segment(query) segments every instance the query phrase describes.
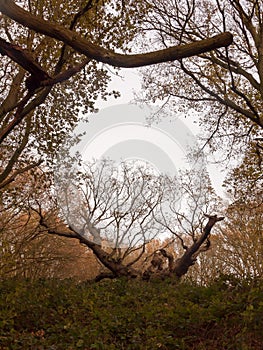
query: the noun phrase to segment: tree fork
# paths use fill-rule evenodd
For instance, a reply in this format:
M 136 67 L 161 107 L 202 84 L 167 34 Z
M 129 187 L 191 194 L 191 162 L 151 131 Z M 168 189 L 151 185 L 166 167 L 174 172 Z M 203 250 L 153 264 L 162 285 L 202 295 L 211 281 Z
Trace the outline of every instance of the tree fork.
M 202 234 L 197 241 L 192 244 L 186 251 L 181 258 L 177 259 L 174 264 L 172 271 L 179 278 L 186 274 L 191 266 L 194 265 L 194 264 L 199 253 L 201 252 L 200 249 L 203 243 L 206 241 L 210 234 L 213 227 L 218 221 L 222 221 L 225 217 L 217 217 L 217 215 L 205 215 L 208 219 L 208 221 L 204 229 Z M 209 248 L 205 248 L 206 251 Z

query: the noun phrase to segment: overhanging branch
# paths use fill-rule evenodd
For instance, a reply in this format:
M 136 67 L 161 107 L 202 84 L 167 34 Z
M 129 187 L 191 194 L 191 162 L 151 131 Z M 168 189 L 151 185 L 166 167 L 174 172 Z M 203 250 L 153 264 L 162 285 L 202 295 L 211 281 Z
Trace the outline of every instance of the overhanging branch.
M 18 6 L 12 0 L 2 0 L 0 3 L 0 11 L 5 15 L 30 29 L 63 42 L 79 52 L 90 58 L 100 62 L 106 63 L 113 66 L 129 68 L 149 65 L 163 62 L 176 60 L 196 55 L 222 47 L 230 45 L 233 41 L 233 37 L 231 33 L 227 32 L 217 35 L 213 37 L 188 44 L 176 46 L 161 50 L 142 54 L 135 54 L 131 55 L 119 54 L 94 44 L 82 37 L 77 33 L 63 27 L 63 26 L 46 21 L 39 17 L 35 16 Z

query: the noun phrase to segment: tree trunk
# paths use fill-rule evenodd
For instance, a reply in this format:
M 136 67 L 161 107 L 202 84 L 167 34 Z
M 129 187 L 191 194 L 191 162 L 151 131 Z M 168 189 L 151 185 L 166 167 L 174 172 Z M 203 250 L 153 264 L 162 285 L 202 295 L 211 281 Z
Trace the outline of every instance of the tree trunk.
M 201 248 L 204 242 L 208 239 L 211 232 L 212 227 L 216 224 L 215 223 L 224 219 L 224 217 L 217 217 L 217 215 L 211 216 L 206 215 L 209 220 L 204 229 L 202 234 L 197 241 L 192 244 L 185 252 L 182 257 L 176 260 L 171 270 L 175 275 L 179 278 L 186 274 L 191 266 L 195 264 L 197 257 L 199 253 L 208 250 L 208 246 L 204 246 Z
M 172 254 L 168 252 L 164 249 L 160 249 L 160 253 L 166 258 L 168 259 L 168 268 L 161 271 L 155 271 L 152 265 L 143 273 L 143 278 L 147 280 L 155 276 L 161 277 L 164 276 L 175 276 L 179 279 L 186 274 L 191 266 L 195 264 L 197 257 L 199 253 L 204 252 L 209 249 L 210 244 L 209 237 L 211 230 L 215 223 L 224 219 L 224 217 L 217 217 L 216 215 L 212 216 L 207 215 L 205 216 L 209 219 L 201 235 L 190 247 L 186 249 L 185 253 L 179 258 L 175 261 Z M 209 244 L 204 245 L 205 241 Z
M 178 279 L 187 273 L 189 269 L 196 261 L 196 259 L 200 252 L 204 252 L 208 249 L 208 245 L 202 247 L 203 243 L 208 240 L 211 230 L 215 223 L 224 219 L 224 217 L 217 217 L 217 215 L 211 216 L 206 215 L 208 219 L 208 221 L 201 235 L 185 252 L 182 257 L 174 261 L 173 256 L 164 249 L 160 249 L 159 254 L 168 259 L 168 268 L 163 269 L 163 262 L 154 258 L 152 259 L 151 266 L 143 273 L 139 270 L 134 269 L 133 267 L 124 265 L 122 261 L 117 261 L 107 252 L 102 248 L 101 244 L 98 244 L 90 240 L 73 228 L 71 226 L 69 229 L 63 228 L 62 230 L 55 228 L 56 229 L 51 229 L 40 212 L 38 212 L 40 219 L 40 224 L 47 229 L 48 233 L 64 237 L 77 239 L 80 243 L 85 245 L 90 248 L 97 258 L 104 266 L 110 270 L 110 273 L 104 274 L 97 278 L 99 280 L 106 278 L 115 278 L 123 276 L 130 278 L 136 278 L 141 277 L 147 280 L 154 276 L 163 277 L 175 275 Z M 96 231 L 96 227 L 92 228 Z

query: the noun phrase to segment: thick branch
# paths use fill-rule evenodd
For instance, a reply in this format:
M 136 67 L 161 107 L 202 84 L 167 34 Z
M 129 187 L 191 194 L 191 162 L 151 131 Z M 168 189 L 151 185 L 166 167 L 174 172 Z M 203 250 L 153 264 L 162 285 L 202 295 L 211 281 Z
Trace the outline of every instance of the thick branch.
M 22 112 L 27 103 L 30 99 L 32 97 L 32 93 L 30 92 L 28 92 L 26 96 L 22 99 L 18 105 L 18 107 L 14 117 L 12 121 L 3 128 L 0 132 L 0 145 L 3 141 L 14 127 L 19 124 L 22 120 L 24 116 Z
M 27 79 L 26 83 L 28 88 L 36 89 L 41 86 L 51 86 L 69 79 L 72 76 L 79 72 L 85 65 L 89 63 L 90 59 L 86 59 L 82 62 L 71 68 L 57 75 L 52 79 L 45 71 L 34 59 L 29 53 L 20 46 L 11 44 L 0 38 L 0 54 L 6 55 L 11 59 L 17 63 L 31 74 L 31 77 Z
M 18 64 L 32 75 L 37 77 L 39 81 L 49 79 L 50 77 L 32 57 L 28 52 L 20 47 L 20 46 L 9 43 L 4 40 L 5 39 L 0 38 L 0 54 L 5 55 L 6 55 Z
M 201 235 L 198 240 L 191 245 L 186 251 L 181 258 L 177 259 L 177 260 L 174 265 L 173 270 L 177 277 L 181 278 L 180 277 L 187 273 L 188 269 L 195 263 L 196 258 L 200 251 L 199 250 L 202 245 L 208 238 L 211 232 L 212 227 L 217 223 L 215 222 L 221 221 L 225 218 L 223 217 L 217 217 L 217 215 L 209 216 L 211 215 L 206 215 L 207 219 L 208 217 L 208 222 L 205 227 L 202 234 Z
M 0 132 L 0 144 L 5 139 L 18 124 L 22 121 L 24 117 L 38 106 L 44 102 L 49 93 L 52 87 L 48 87 L 44 89 L 30 102 L 27 105 L 27 102 L 32 98 L 33 94 L 30 90 L 28 93 L 20 102 L 18 105 L 16 112 L 12 121 L 4 128 Z
M 97 61 L 109 64 L 113 66 L 130 68 L 176 60 L 196 55 L 222 47 L 230 45 L 233 41 L 233 37 L 231 33 L 227 32 L 217 35 L 211 38 L 180 46 L 171 47 L 166 49 L 148 53 L 131 55 L 118 54 L 110 50 L 98 46 L 83 38 L 75 32 L 67 29 L 60 25 L 46 21 L 39 17 L 35 16 L 16 5 L 12 0 L 2 0 L 0 4 L 0 11 L 17 22 L 37 32 L 59 40 L 70 46 L 77 51 L 85 55 L 89 58 L 97 60 Z
M 67 80 L 74 75 L 81 71 L 90 61 L 90 59 L 86 58 L 84 61 L 77 65 L 54 76 L 54 78 L 51 78 L 47 80 L 42 81 L 40 84 L 40 86 L 52 86 L 58 83 L 60 83 Z
M 3 102 L 0 106 L 0 120 L 2 120 L 8 112 L 12 111 L 13 109 L 17 107 L 19 94 L 21 91 L 21 84 L 23 80 L 25 73 L 24 69 L 20 69 L 18 73 L 14 78 L 8 94 L 4 101 Z
M 40 218 L 39 222 L 41 226 L 45 228 L 49 234 L 52 234 L 63 237 L 76 239 L 82 244 L 83 244 L 92 250 L 92 251 L 101 263 L 112 272 L 113 275 L 117 277 L 120 276 L 126 276 L 135 277 L 139 274 L 135 270 L 122 264 L 121 262 L 116 262 L 111 258 L 110 254 L 103 250 L 101 245 L 89 240 L 89 239 L 82 235 L 77 231 L 75 231 L 72 227 L 68 228 L 59 229 L 55 228 L 51 228 L 45 219 L 40 210 L 39 211 L 33 210 L 37 212 Z

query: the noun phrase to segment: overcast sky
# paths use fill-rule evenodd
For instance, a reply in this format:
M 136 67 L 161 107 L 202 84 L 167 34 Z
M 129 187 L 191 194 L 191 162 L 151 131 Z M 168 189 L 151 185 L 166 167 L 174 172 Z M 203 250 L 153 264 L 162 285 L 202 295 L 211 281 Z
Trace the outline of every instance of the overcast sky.
M 111 98 L 107 101 L 98 101 L 99 113 L 88 117 L 90 121 L 85 129 L 87 132 L 87 136 L 84 141 L 85 145 L 81 145 L 87 159 L 96 158 L 106 156 L 118 160 L 118 158 L 126 159 L 131 158 L 146 159 L 150 164 L 161 172 L 169 172 L 174 167 L 178 170 L 182 165 L 186 155 L 186 143 L 200 132 L 198 125 L 192 118 L 186 118 L 179 115 L 172 116 L 173 123 L 169 124 L 169 120 L 161 121 L 161 125 L 153 125 L 152 130 L 146 129 L 144 125 L 144 115 L 149 115 L 148 111 L 141 112 L 138 110 L 128 106 L 134 98 L 134 92 L 140 92 L 140 82 L 139 75 L 136 69 L 122 69 L 119 74 L 124 78 L 118 77 L 114 77 L 108 88 L 120 91 L 121 97 L 117 99 Z M 219 195 L 224 194 L 221 186 L 224 178 L 224 174 L 223 169 L 216 165 L 209 164 L 208 168 L 214 188 Z M 182 139 L 186 139 L 185 143 Z

